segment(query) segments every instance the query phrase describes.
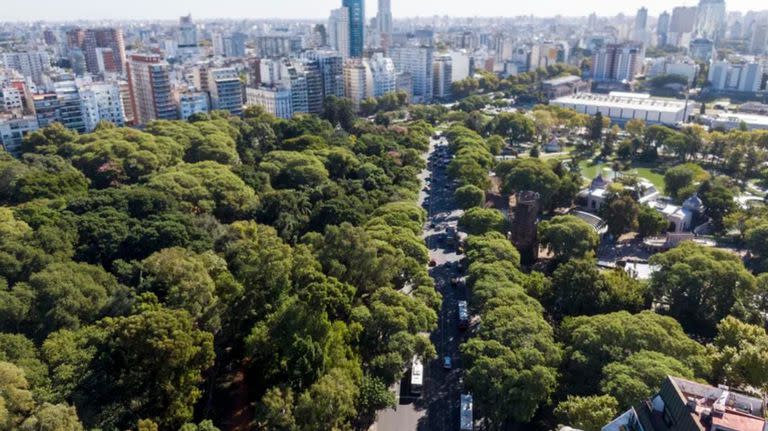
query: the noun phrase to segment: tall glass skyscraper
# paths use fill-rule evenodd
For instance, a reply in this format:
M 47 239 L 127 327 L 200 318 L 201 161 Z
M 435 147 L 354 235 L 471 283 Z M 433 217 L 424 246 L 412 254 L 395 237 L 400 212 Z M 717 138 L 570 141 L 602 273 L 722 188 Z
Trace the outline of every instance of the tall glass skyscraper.
M 343 7 L 348 8 L 349 14 L 349 24 L 350 28 L 349 33 L 349 53 L 350 57 L 355 57 L 360 58 L 363 56 L 364 46 L 365 22 L 365 13 L 364 0 L 343 0 Z

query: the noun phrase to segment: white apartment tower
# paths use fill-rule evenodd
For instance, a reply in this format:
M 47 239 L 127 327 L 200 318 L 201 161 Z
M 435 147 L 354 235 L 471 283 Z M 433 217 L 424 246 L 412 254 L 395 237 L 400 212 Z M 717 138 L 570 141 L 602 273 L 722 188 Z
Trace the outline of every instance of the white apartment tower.
M 347 59 L 350 54 L 350 27 L 349 8 L 343 7 L 338 9 L 332 10 L 328 22 L 328 35 L 330 46 L 341 55 L 343 59 Z
M 360 59 L 356 59 L 347 61 L 344 66 L 344 82 L 345 96 L 350 99 L 355 109 L 359 110 L 361 102 L 373 96 L 374 92 L 373 73 L 368 62 Z
M 381 53 L 375 53 L 369 62 L 373 80 L 373 97 L 380 97 L 388 93 L 396 92 L 397 88 L 397 84 L 396 80 L 397 76 L 397 72 L 392 59 L 386 57 Z

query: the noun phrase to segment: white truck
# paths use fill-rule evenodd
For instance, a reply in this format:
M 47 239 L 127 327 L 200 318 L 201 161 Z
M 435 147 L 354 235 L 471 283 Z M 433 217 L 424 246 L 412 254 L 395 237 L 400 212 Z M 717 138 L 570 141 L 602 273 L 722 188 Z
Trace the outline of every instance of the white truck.
M 411 368 L 411 373 L 410 390 L 411 394 L 418 396 L 421 392 L 423 385 L 424 372 L 424 368 L 422 363 L 420 359 L 416 356 L 413 357 Z
M 473 410 L 473 400 L 471 394 L 462 394 L 461 397 L 460 425 L 460 431 L 474 431 Z

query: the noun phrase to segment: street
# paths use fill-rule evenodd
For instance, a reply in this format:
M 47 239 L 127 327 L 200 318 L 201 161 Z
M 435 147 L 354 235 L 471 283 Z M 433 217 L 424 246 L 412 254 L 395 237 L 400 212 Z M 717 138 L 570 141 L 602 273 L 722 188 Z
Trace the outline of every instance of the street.
M 459 417 L 462 367 L 459 350 L 463 335 L 458 326 L 458 301 L 467 300 L 467 293 L 463 283 L 453 286 L 450 280 L 459 277 L 459 261 L 463 257 L 456 253 L 456 243 L 450 240 L 446 230 L 449 226 L 455 228 L 462 211 L 457 209 L 453 198 L 454 188 L 450 183 L 446 170 L 450 156 L 445 141 L 432 139 L 428 156 L 428 167 L 421 175 L 424 188 L 420 194 L 419 201 L 428 213 L 428 220 L 424 230 L 424 237 L 430 252 L 430 259 L 435 262 L 429 272 L 435 281 L 435 287 L 443 296 L 437 329 L 429 335 L 437 351 L 437 358 L 425 363 L 425 374 L 424 389 L 419 397 L 412 396 L 407 390 L 410 374 L 406 373 L 403 382 L 392 389 L 397 393 L 398 404 L 396 408 L 379 412 L 377 421 L 371 429 L 377 431 L 453 431 L 459 429 Z M 444 356 L 450 356 L 452 367 L 449 371 L 443 367 Z

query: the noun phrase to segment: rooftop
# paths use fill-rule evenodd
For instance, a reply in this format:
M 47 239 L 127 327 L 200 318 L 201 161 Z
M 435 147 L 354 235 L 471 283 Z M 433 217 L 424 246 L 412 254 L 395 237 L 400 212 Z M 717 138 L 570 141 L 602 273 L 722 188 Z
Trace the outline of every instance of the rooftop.
M 685 101 L 674 99 L 669 99 L 652 97 L 646 94 L 612 92 L 612 93 L 607 95 L 603 94 L 583 93 L 572 95 L 562 97 L 554 100 L 554 103 L 579 105 L 596 106 L 603 108 L 650 110 L 663 112 L 676 113 L 685 109 Z
M 570 76 L 565 76 L 552 79 L 543 81 L 543 84 L 546 85 L 556 86 L 568 84 L 581 81 L 581 77 L 573 75 L 568 75 Z
M 643 401 L 634 408 L 638 420 L 645 431 L 768 431 L 768 426 L 764 417 L 765 405 L 763 400 L 731 391 L 725 386 L 715 387 L 708 385 L 674 377 L 667 377 L 663 383 L 659 394 L 650 400 Z

